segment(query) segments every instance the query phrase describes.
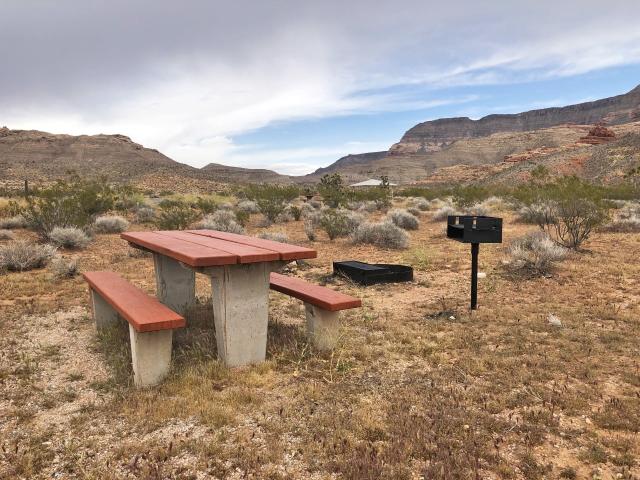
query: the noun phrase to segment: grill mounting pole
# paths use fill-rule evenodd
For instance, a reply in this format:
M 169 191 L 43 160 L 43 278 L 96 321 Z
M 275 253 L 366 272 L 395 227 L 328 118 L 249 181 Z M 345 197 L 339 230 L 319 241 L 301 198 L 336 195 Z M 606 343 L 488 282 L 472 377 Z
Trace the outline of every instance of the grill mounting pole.
M 472 263 L 471 270 L 471 310 L 477 310 L 477 292 L 478 270 L 479 243 L 472 243 L 471 246 Z

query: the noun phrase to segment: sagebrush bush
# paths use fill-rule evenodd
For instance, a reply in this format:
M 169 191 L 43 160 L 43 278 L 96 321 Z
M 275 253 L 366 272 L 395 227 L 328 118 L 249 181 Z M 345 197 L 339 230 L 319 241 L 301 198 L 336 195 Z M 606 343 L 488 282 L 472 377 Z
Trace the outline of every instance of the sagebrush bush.
M 0 240 L 10 240 L 14 239 L 15 235 L 14 234 L 11 230 L 1 229 L 0 230 Z
M 55 256 L 51 262 L 49 267 L 51 274 L 54 279 L 73 278 L 79 274 L 79 265 L 77 259 L 73 258 L 68 259 L 61 256 Z
M 465 213 L 468 215 L 481 216 L 486 216 L 490 215 L 491 211 L 490 208 L 483 203 L 477 203 L 468 208 Z
M 542 203 L 534 203 L 532 204 L 522 206 L 518 211 L 516 217 L 516 221 L 520 223 L 539 225 L 545 222 L 547 217 L 552 215 L 552 212 L 548 204 Z M 554 220 L 551 217 L 550 220 Z
M 224 202 L 220 204 L 218 208 L 222 210 L 233 210 L 233 205 L 229 202 Z
M 241 200 L 237 205 L 237 210 L 249 213 L 250 214 L 255 214 L 260 213 L 260 210 L 256 202 L 249 200 Z
M 394 224 L 399 227 L 406 230 L 417 230 L 419 227 L 419 220 L 413 215 L 406 210 L 402 209 L 395 209 L 390 211 L 388 215 L 388 219 Z
M 430 209 L 431 205 L 429 201 L 424 198 L 420 197 L 416 198 L 413 198 L 409 200 L 408 205 L 421 211 L 426 211 Z
M 347 237 L 350 233 L 350 222 L 345 210 L 326 209 L 321 215 L 318 224 L 320 228 L 326 232 L 330 240 L 341 237 Z
M 387 220 L 386 222 L 376 223 L 366 222 L 361 224 L 352 235 L 353 242 L 357 244 L 372 244 L 381 248 L 402 249 L 407 247 L 409 242 L 409 235 L 402 229 Z
M 54 227 L 49 234 L 49 241 L 56 246 L 71 249 L 83 249 L 90 243 L 91 239 L 83 230 L 75 227 Z
M 37 268 L 41 268 L 47 265 L 56 252 L 56 248 L 51 245 L 43 245 L 25 241 L 15 241 L 0 247 L 0 270 L 19 271 L 23 271 Z
M 289 238 L 286 233 L 282 232 L 263 232 L 258 235 L 258 238 L 274 241 L 283 243 L 287 243 L 289 242 Z
M 194 210 L 191 206 L 183 202 L 170 200 L 163 200 L 160 204 L 160 212 L 155 221 L 156 226 L 162 230 L 183 230 L 189 227 L 198 219 L 199 215 L 198 211 Z
M 640 217 L 632 217 L 628 218 L 618 218 L 607 224 L 602 227 L 601 231 L 607 232 L 620 233 L 635 233 L 640 232 Z
M 365 217 L 359 213 L 347 210 L 338 210 L 345 217 L 347 228 L 349 234 L 353 233 L 357 228 L 357 227 L 365 221 Z
M 244 234 L 245 230 L 238 222 L 235 214 L 229 210 L 219 210 L 214 213 L 206 216 L 197 226 L 198 229 L 214 230 L 231 233 Z
M 150 223 L 154 222 L 156 214 L 154 208 L 144 205 L 146 206 L 141 206 L 136 209 L 135 214 L 135 221 L 138 223 Z
M 94 224 L 94 228 L 97 233 L 109 234 L 110 233 L 121 233 L 127 230 L 129 226 L 129 222 L 124 218 L 120 216 L 100 216 L 95 220 Z
M 544 232 L 533 232 L 513 241 L 508 250 L 510 258 L 509 266 L 514 270 L 518 270 L 541 275 L 548 274 L 552 269 L 555 263 L 566 258 L 568 251 L 566 248 L 556 243 Z
M 0 229 L 15 229 L 26 228 L 28 227 L 28 223 L 22 215 L 19 214 L 14 216 L 6 218 L 0 218 Z
M 362 203 L 358 210 L 362 212 L 371 213 L 372 213 L 378 210 L 378 204 L 374 201 L 367 201 L 363 202 L 360 203 Z
M 460 212 L 451 205 L 447 204 L 435 210 L 432 216 L 432 221 L 440 221 L 447 220 L 448 216 L 460 215 Z
M 417 218 L 422 214 L 422 211 L 415 207 L 409 207 L 405 210 L 409 213 Z

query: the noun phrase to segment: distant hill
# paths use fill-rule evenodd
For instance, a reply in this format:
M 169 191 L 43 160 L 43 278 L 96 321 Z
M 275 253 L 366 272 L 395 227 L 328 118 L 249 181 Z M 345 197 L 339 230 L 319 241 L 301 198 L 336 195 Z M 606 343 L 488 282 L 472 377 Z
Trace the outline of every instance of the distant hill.
M 288 176 L 279 174 L 273 171 L 266 169 L 251 169 L 211 163 L 201 169 L 201 170 L 207 177 L 212 178 L 222 182 L 231 183 L 292 183 L 295 178 Z

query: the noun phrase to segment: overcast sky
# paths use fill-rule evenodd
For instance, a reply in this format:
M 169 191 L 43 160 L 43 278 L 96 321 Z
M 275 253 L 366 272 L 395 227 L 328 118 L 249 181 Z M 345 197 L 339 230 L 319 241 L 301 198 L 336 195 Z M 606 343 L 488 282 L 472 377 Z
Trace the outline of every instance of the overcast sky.
M 304 174 L 347 154 L 386 149 L 416 122 L 446 116 L 478 117 L 489 113 L 512 112 L 589 100 L 625 92 L 640 83 L 640 1 L 635 0 L 409 1 L 339 1 L 91 0 L 0 0 L 0 124 L 17 129 L 33 129 L 72 134 L 122 133 L 181 162 L 201 167 L 211 162 L 274 169 L 282 173 Z

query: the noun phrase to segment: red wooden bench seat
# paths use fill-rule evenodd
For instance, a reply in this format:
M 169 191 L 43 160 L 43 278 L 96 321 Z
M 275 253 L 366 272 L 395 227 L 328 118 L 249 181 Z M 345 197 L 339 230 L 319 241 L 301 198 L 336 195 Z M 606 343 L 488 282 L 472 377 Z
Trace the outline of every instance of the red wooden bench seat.
M 90 288 L 93 316 L 98 330 L 102 330 L 119 322 L 122 317 L 129 323 L 132 363 L 134 374 L 134 381 L 137 386 L 150 386 L 158 383 L 168 374 L 170 367 L 173 330 L 185 326 L 186 319 L 113 272 L 101 271 L 103 272 L 87 272 L 83 274 Z
M 270 287 L 271 289 L 294 297 L 328 311 L 338 311 L 348 309 L 361 307 L 361 300 L 325 287 L 311 284 L 299 278 L 287 276 L 274 272 L 270 274 Z
M 302 300 L 305 304 L 307 331 L 308 337 L 315 346 L 321 350 L 330 350 L 337 344 L 339 330 L 339 314 L 341 310 L 361 307 L 361 300 L 325 287 L 311 284 L 301 279 L 276 273 L 270 273 L 270 285 L 271 289 Z

